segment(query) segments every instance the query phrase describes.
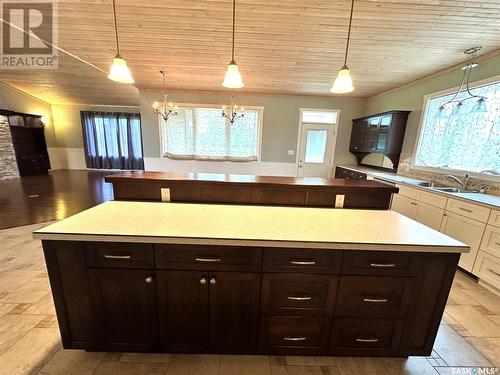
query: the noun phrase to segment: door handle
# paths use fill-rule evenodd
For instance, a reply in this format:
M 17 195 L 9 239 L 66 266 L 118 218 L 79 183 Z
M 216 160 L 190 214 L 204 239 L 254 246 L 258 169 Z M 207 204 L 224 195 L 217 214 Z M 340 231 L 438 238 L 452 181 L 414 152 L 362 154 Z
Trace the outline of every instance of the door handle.
M 197 262 L 221 262 L 221 260 L 220 258 L 210 257 L 196 257 L 195 260 Z
M 316 263 L 315 261 L 311 260 L 291 260 L 290 263 L 294 265 L 315 265 Z
M 131 259 L 131 256 L 129 255 L 114 255 L 104 254 L 104 258 L 109 259 L 118 259 L 122 260 Z
M 388 268 L 395 267 L 396 265 L 392 263 L 370 263 L 370 266 L 373 267 L 384 268 Z
M 312 297 L 307 295 L 301 296 L 295 296 L 291 295 L 293 296 L 287 296 L 288 301 L 289 300 L 302 301 L 308 301 L 312 299 Z
M 384 298 L 371 298 L 367 297 L 363 299 L 364 302 L 375 303 L 384 303 L 388 302 L 388 299 Z
M 359 338 L 359 337 L 355 339 L 356 342 L 369 343 L 374 343 L 379 342 L 379 339 L 375 338 Z
M 295 337 L 286 336 L 282 338 L 285 341 L 303 341 L 307 340 L 307 338 L 303 336 L 299 336 Z

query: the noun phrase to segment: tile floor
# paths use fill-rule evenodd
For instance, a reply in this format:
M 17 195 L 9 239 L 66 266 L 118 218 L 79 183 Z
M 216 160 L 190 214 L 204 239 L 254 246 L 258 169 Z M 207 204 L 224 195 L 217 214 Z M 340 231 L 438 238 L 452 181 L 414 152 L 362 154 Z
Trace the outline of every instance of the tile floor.
M 206 375 L 287 375 L 312 374 L 316 375 L 377 374 L 389 375 L 398 374 L 422 375 L 429 374 L 479 374 L 464 367 L 500 367 L 500 297 L 496 296 L 462 274 L 457 273 L 431 357 L 389 358 L 312 357 L 248 356 L 222 355 L 188 355 L 113 353 L 89 353 L 82 351 L 61 349 L 59 334 L 40 242 L 31 239 L 31 232 L 43 224 L 35 225 L 0 230 L 0 374 L 49 374 L 140 375 L 144 374 L 191 375 L 201 374 Z

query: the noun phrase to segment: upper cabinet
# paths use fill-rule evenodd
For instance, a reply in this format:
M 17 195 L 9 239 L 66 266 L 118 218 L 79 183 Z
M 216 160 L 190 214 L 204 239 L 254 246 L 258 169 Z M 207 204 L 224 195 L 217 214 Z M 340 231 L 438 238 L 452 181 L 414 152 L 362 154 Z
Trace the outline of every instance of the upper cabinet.
M 365 164 L 378 167 L 392 169 L 397 169 L 403 141 L 409 111 L 390 111 L 353 120 L 352 130 L 350 144 L 350 152 L 355 155 L 359 164 Z

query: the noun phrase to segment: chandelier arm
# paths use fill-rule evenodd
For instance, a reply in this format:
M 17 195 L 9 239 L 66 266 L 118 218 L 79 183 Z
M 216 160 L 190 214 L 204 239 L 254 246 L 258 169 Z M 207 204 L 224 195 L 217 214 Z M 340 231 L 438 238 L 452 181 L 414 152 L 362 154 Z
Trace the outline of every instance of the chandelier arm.
M 444 104 L 442 105 L 443 107 L 455 101 L 455 100 L 459 94 L 462 90 L 464 85 L 467 73 L 467 69 L 465 69 L 464 72 L 462 79 L 461 84 L 459 88 L 453 97 L 453 98 L 448 101 Z
M 467 75 L 466 84 L 466 90 L 470 96 L 471 98 L 475 98 L 486 99 L 485 97 L 481 95 L 477 95 L 473 94 L 470 90 L 469 85 L 470 72 L 472 68 L 471 69 L 467 69 L 469 70 Z M 467 99 L 469 99 L 468 97 Z

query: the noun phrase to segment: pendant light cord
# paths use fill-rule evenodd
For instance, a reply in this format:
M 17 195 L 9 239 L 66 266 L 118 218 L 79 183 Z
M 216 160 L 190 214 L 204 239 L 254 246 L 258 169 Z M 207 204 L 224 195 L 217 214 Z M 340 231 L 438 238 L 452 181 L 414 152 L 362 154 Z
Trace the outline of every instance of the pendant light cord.
M 235 6 L 236 0 L 233 0 L 232 17 L 232 61 L 234 61 L 234 57 L 235 53 L 234 54 L 235 36 Z
M 353 14 L 354 0 L 352 0 L 351 4 L 350 13 L 349 23 L 347 40 L 345 56 L 344 62 L 344 66 L 347 66 L 347 59 L 349 47 L 350 39 L 351 29 Z
M 115 35 L 116 39 L 117 55 L 120 55 L 119 42 L 118 37 L 117 24 L 116 9 L 115 0 L 112 0 L 113 10 L 114 17 Z

